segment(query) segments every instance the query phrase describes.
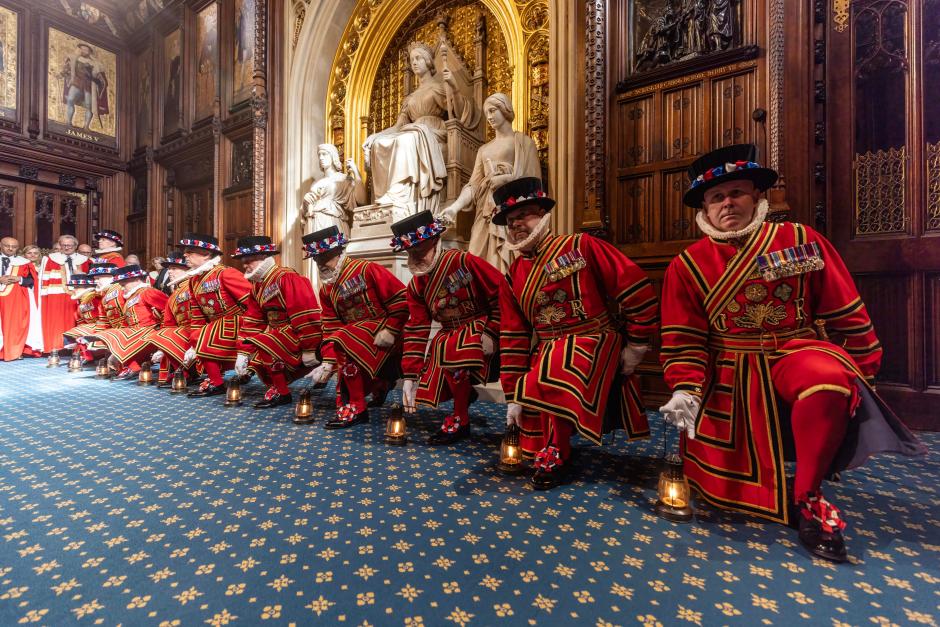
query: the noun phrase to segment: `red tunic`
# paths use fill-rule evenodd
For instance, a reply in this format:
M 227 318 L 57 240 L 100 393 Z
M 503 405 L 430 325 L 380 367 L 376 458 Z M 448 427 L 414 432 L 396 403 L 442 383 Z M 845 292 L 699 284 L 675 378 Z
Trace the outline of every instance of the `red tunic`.
M 189 279 L 185 279 L 177 285 L 174 291 L 169 297 L 164 308 L 162 323 L 160 328 L 154 330 L 150 337 L 150 341 L 154 348 L 163 352 L 176 363 L 182 363 L 186 352 L 192 345 L 190 329 L 190 306 L 191 294 Z
M 703 395 L 703 409 L 697 421 L 695 440 L 684 439 L 685 469 L 689 479 L 705 498 L 718 504 L 786 523 L 789 502 L 785 480 L 781 407 L 770 379 L 770 367 L 781 357 L 795 351 L 814 350 L 829 353 L 867 379 L 877 373 L 882 355 L 881 345 L 847 268 L 829 241 L 807 226 L 791 223 L 764 223 L 742 246 L 704 238 L 689 247 L 668 266 L 663 289 L 662 359 L 666 383 L 674 390 L 684 390 Z M 758 257 L 815 242 L 824 267 L 818 270 L 808 269 L 783 279 L 767 280 L 758 271 Z M 814 320 L 824 320 L 828 331 L 845 337 L 844 348 L 816 339 Z
M 263 331 L 245 339 L 242 349 L 253 352 L 251 365 L 271 366 L 274 362 L 281 362 L 290 370 L 302 369 L 301 352 L 316 351 L 322 339 L 320 309 L 310 281 L 289 268 L 274 266 L 261 281 L 252 284 L 253 296 L 260 306 L 268 324 Z
M 489 379 L 490 359 L 484 356 L 481 340 L 485 333 L 498 345 L 500 325 L 499 292 L 506 279 L 497 269 L 480 257 L 456 250 L 445 250 L 433 270 L 429 274 L 414 277 L 408 285 L 407 296 L 410 315 L 403 333 L 403 357 L 402 366 L 405 378 L 418 379 L 417 402 L 434 407 L 450 398 L 451 393 L 443 375 L 443 369 L 467 369 L 474 384 L 484 383 Z M 440 323 L 441 329 L 428 344 L 432 321 Z
M 44 348 L 45 352 L 63 348 L 64 333 L 74 326 L 77 302 L 71 298 L 67 284 L 72 273 L 83 273 L 87 271 L 89 263 L 88 258 L 75 252 L 71 256 L 72 266 L 70 271 L 66 255 L 59 253 L 51 253 L 42 259 L 39 275 Z
M 98 326 L 100 330 L 123 328 L 125 326 L 123 310 L 124 300 L 123 289 L 117 284 L 110 284 L 101 295 Z
M 18 284 L 0 285 L 0 345 L 3 361 L 12 361 L 20 358 L 26 343 L 30 322 L 30 299 L 29 289 Z M 5 276 L 17 276 L 21 279 L 27 279 L 32 276 L 29 268 L 32 264 L 26 258 L 11 256 Z
M 634 374 L 623 379 L 616 396 L 609 395 L 620 370 L 619 355 L 625 339 L 633 343 L 648 343 L 658 324 L 657 300 L 652 285 L 643 271 L 612 245 L 588 235 L 547 236 L 531 257 L 518 257 L 508 272 L 509 284 L 501 293 L 501 382 L 508 401 L 570 421 L 583 436 L 599 444 L 603 433 L 622 427 L 630 439 L 647 436 L 650 431 Z M 537 417 L 523 415 L 522 449 L 534 453 L 542 439 Z M 615 403 L 608 408 L 608 398 Z
M 193 296 L 190 300 L 190 338 L 198 357 L 209 361 L 230 362 L 236 359 L 240 336 L 245 337 L 261 330 L 265 327 L 264 317 L 257 302 L 252 295 L 250 284 L 241 272 L 233 268 L 217 265 L 201 275 L 194 276 L 189 280 Z
M 118 267 L 124 267 L 126 264 L 123 256 L 119 252 L 113 251 L 111 252 L 106 252 L 95 256 L 96 261 L 99 263 L 111 263 Z
M 150 343 L 150 335 L 161 322 L 168 297 L 161 291 L 142 285 L 125 298 L 122 309 L 124 317 L 124 327 L 99 333 L 98 338 L 105 344 L 112 355 L 121 363 L 127 362 L 147 351 Z
M 321 286 L 320 299 L 322 310 L 323 332 L 322 358 L 325 363 L 336 363 L 336 347 L 340 348 L 367 371 L 372 378 L 376 377 L 388 358 L 398 347 L 381 348 L 374 345 L 374 338 L 380 330 L 385 329 L 398 337 L 409 315 L 404 284 L 388 270 L 377 263 L 347 257 L 334 283 Z
M 92 288 L 78 299 L 78 306 L 76 316 L 76 320 L 77 326 L 65 332 L 65 336 L 73 340 L 83 337 L 94 335 L 95 333 L 104 329 L 103 323 L 99 322 L 101 296 Z

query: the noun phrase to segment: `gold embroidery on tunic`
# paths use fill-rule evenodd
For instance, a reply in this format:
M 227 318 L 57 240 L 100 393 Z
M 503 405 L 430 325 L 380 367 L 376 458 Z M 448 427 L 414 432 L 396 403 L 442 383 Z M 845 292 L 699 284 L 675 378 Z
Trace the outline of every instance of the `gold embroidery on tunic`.
M 749 284 L 745 289 L 745 297 L 752 302 L 761 302 L 765 300 L 768 294 L 768 290 L 764 285 L 757 283 L 753 284 Z
M 563 307 L 553 304 L 549 304 L 539 310 L 536 316 L 536 322 L 543 325 L 550 325 L 559 322 L 565 318 L 565 312 Z
M 760 328 L 765 324 L 776 326 L 786 318 L 786 309 L 783 305 L 777 306 L 767 303 L 760 303 L 758 304 L 747 304 L 744 315 L 736 317 L 733 319 L 736 324 L 743 328 L 751 328 L 755 329 Z
M 788 284 L 784 283 L 776 288 L 773 293 L 775 297 L 786 303 L 790 298 L 793 292 L 793 287 Z

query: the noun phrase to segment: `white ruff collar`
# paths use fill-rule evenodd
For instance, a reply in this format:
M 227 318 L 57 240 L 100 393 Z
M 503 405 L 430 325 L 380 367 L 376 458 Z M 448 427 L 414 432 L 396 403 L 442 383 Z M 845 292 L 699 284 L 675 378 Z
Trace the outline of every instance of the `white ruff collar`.
M 428 274 L 434 270 L 438 264 L 441 258 L 442 246 L 442 241 L 439 237 L 434 250 L 434 256 L 429 264 L 417 264 L 413 262 L 410 256 L 408 255 L 407 266 L 414 276 L 422 276 Z
M 122 249 L 122 247 L 112 247 L 108 248 L 100 249 L 95 249 L 94 253 L 98 255 L 112 252 L 120 252 Z
M 221 263 L 222 259 L 222 255 L 217 255 L 196 268 L 188 270 L 186 274 L 188 276 L 197 276 L 205 273 Z
M 267 256 L 253 271 L 244 273 L 245 278 L 249 281 L 253 283 L 261 282 L 268 273 L 271 270 L 276 266 L 275 261 L 273 257 Z
M 48 254 L 48 257 L 54 262 L 61 266 L 66 265 L 66 255 L 60 252 L 53 252 Z M 78 253 L 73 253 L 71 254 L 73 266 L 81 265 L 87 261 L 87 257 Z
M 345 250 L 339 257 L 337 262 L 333 269 L 325 268 L 317 266 L 320 283 L 324 285 L 330 285 L 334 283 L 338 277 L 347 257 Z
M 551 214 L 547 212 L 529 235 L 521 242 L 517 244 L 512 243 L 507 240 L 506 247 L 513 252 L 525 252 L 535 248 L 549 232 L 551 221 Z
M 129 290 L 123 290 L 124 298 L 127 299 L 131 297 L 135 293 L 146 287 L 147 287 L 146 283 L 140 282 Z
M 696 223 L 705 235 L 715 240 L 721 241 L 725 241 L 744 238 L 748 237 L 762 225 L 766 218 L 769 208 L 769 203 L 764 197 L 757 203 L 754 215 L 751 222 L 742 229 L 735 231 L 722 231 L 713 226 L 708 219 L 704 210 L 699 210 L 696 216 Z

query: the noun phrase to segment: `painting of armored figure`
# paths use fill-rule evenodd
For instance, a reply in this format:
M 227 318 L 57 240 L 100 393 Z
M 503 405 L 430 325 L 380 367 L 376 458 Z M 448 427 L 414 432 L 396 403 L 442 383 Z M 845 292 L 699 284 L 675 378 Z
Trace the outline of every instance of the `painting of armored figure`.
M 196 15 L 196 43 L 195 48 L 197 52 L 195 75 L 195 119 L 199 120 L 212 115 L 216 92 L 218 69 L 218 5 L 213 2 Z
M 234 45 L 233 84 L 233 101 L 239 101 L 245 99 L 249 96 L 253 80 L 254 64 L 255 24 L 255 0 L 235 0 L 235 32 Z
M 47 71 L 47 116 L 50 122 L 62 125 L 69 129 L 77 129 L 114 138 L 116 134 L 116 113 L 117 58 L 115 53 L 51 27 L 48 32 Z
M 164 92 L 163 123 L 163 134 L 167 135 L 180 128 L 181 118 L 181 34 L 178 28 L 164 37 Z
M 14 117 L 17 104 L 18 36 L 18 14 L 0 5 L 0 117 Z

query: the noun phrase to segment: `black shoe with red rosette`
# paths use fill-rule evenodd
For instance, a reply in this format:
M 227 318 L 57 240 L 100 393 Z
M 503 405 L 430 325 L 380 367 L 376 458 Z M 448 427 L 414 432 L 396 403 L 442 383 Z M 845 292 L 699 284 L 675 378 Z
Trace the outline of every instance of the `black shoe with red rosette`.
M 254 409 L 260 409 L 269 408 L 291 404 L 293 401 L 291 393 L 283 394 L 278 393 L 275 387 L 270 387 L 266 392 L 263 399 L 253 404 Z
M 555 488 L 565 482 L 568 477 L 569 466 L 561 459 L 560 450 L 555 445 L 549 445 L 538 452 L 535 457 L 534 464 L 535 472 L 530 479 L 531 486 L 537 490 L 547 490 Z
M 470 432 L 469 420 L 462 422 L 460 417 L 452 414 L 446 417 L 440 429 L 428 438 L 428 445 L 451 445 L 469 436 Z
M 337 409 L 336 417 L 327 422 L 324 426 L 325 429 L 331 430 L 347 428 L 358 424 L 367 423 L 369 420 L 369 415 L 368 408 L 359 409 L 355 404 L 345 404 Z
M 814 555 L 833 562 L 841 563 L 847 561 L 847 552 L 842 531 L 846 525 L 838 508 L 830 503 L 818 491 L 814 493 L 809 492 L 798 499 L 797 504 L 799 515 L 798 532 L 800 540 L 804 547 Z

